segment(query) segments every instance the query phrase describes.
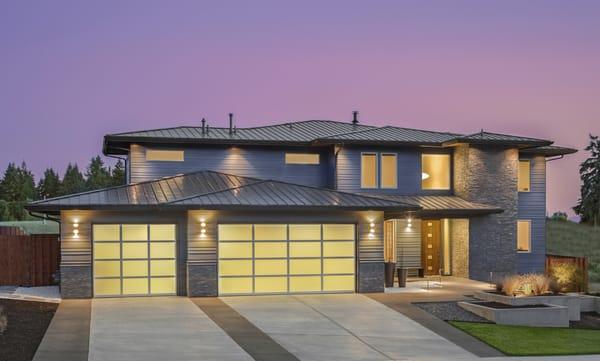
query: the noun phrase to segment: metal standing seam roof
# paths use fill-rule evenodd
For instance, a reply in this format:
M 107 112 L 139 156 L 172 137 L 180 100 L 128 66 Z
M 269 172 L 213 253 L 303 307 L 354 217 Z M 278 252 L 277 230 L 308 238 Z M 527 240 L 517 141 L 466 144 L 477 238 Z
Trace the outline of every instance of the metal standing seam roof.
M 576 153 L 579 150 L 575 149 L 566 147 L 554 146 L 543 146 L 539 147 L 529 148 L 521 150 L 522 153 L 535 154 L 543 155 L 548 156 L 558 156 Z
M 104 154 L 126 154 L 126 144 L 133 142 L 146 142 L 172 144 L 196 143 L 203 144 L 271 144 L 306 145 L 304 146 L 343 143 L 400 145 L 404 144 L 446 146 L 462 143 L 500 145 L 513 145 L 523 147 L 538 147 L 551 145 L 551 141 L 527 137 L 487 132 L 483 131 L 468 135 L 446 132 L 441 132 L 390 126 L 381 127 L 328 120 L 309 120 L 258 127 L 238 128 L 232 133 L 229 132 L 229 128 L 217 127 L 210 127 L 208 131 L 203 132 L 201 126 L 187 126 L 109 134 L 104 137 Z
M 305 208 L 374 209 L 414 210 L 420 208 L 412 204 L 406 204 L 401 202 L 313 187 L 293 184 L 284 182 L 236 176 L 207 170 L 149 181 L 64 196 L 30 203 L 26 208 L 31 211 L 50 212 L 62 209 L 94 209 L 109 208 L 121 209 L 141 207 L 178 208 L 191 208 L 200 206 L 215 209 L 229 208 L 236 209 L 246 207 L 292 208 L 296 209 Z
M 441 212 L 461 214 L 487 214 L 503 212 L 503 209 L 494 206 L 468 201 L 458 196 L 450 196 L 446 195 L 442 196 L 438 195 L 378 195 L 376 197 L 389 200 L 418 205 L 422 208 L 420 212 Z
M 496 133 L 482 131 L 470 135 L 460 136 L 446 141 L 444 145 L 449 145 L 459 143 L 482 144 L 509 144 L 531 146 L 546 146 L 552 144 L 552 141 L 541 139 Z
M 326 142 L 327 140 L 349 142 L 402 143 L 435 144 L 439 144 L 461 136 L 460 134 L 444 132 L 439 132 L 391 126 L 385 126 L 383 127 L 335 135 L 319 138 L 317 142 Z

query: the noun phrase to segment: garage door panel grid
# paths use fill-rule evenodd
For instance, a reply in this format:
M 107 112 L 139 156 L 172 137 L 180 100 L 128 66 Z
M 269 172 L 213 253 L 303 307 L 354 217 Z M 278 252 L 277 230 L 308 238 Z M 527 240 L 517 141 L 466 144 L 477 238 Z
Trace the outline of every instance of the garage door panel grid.
M 94 296 L 99 297 L 165 295 L 176 295 L 176 225 L 172 224 L 94 224 L 92 233 L 94 262 L 93 263 L 94 287 Z
M 356 233 L 354 224 L 219 224 L 218 228 L 219 242 L 219 295 L 261 294 L 342 292 L 353 292 L 355 288 L 355 275 Z

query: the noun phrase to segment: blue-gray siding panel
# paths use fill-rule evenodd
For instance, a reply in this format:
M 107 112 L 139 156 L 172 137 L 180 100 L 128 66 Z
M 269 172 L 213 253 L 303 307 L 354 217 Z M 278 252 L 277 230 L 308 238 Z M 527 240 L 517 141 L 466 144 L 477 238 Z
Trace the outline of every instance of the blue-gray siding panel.
M 293 165 L 285 164 L 285 149 L 228 147 L 178 148 L 185 151 L 184 162 L 146 161 L 145 156 L 145 147 L 140 145 L 132 145 L 130 155 L 130 179 L 132 183 L 203 170 L 209 170 L 242 176 L 278 180 L 298 184 L 320 187 L 329 187 L 331 182 L 331 176 L 329 172 L 329 151 L 321 150 L 320 165 Z M 315 152 L 315 149 L 295 149 L 289 152 Z M 150 147 L 154 149 L 164 149 L 164 147 Z
M 337 159 L 337 189 L 341 191 L 368 193 L 403 195 L 452 195 L 452 190 L 442 191 L 421 190 L 421 154 L 429 151 L 425 151 L 421 148 L 397 148 L 357 147 L 344 147 L 338 152 Z M 361 188 L 361 153 L 392 153 L 397 154 L 397 188 L 393 189 L 386 189 L 382 188 L 374 189 L 365 189 Z M 451 151 L 439 149 L 438 153 L 448 153 Z
M 519 159 L 529 159 L 531 162 L 531 192 L 519 192 L 518 205 L 518 220 L 531 220 L 531 253 L 518 253 L 518 269 L 519 273 L 538 272 L 543 272 L 545 265 L 546 241 L 545 225 L 546 219 L 546 165 L 544 156 L 531 156 L 521 155 Z

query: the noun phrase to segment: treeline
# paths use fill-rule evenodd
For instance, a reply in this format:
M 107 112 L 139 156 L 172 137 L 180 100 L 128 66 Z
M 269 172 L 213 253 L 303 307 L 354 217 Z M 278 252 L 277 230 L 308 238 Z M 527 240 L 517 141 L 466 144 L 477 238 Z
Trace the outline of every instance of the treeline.
M 125 172 L 124 163 L 120 160 L 112 167 L 106 166 L 100 156 L 93 157 L 83 174 L 77 164 L 69 163 L 62 179 L 54 169 L 50 168 L 45 170 L 40 180 L 36 183 L 35 178 L 24 162 L 18 167 L 14 162 L 8 165 L 0 180 L 0 221 L 24 220 L 31 218 L 23 207 L 30 201 L 45 199 L 75 193 L 118 185 L 125 184 Z

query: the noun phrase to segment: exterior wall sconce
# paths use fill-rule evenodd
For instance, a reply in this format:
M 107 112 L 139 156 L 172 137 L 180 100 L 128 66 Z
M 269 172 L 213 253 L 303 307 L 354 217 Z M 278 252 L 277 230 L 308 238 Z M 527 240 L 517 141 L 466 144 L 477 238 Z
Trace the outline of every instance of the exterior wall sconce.
M 200 236 L 201 238 L 205 238 L 206 236 L 206 222 L 203 220 L 201 220 L 200 227 Z
M 422 180 L 425 180 L 429 178 L 430 176 L 428 173 L 422 172 Z
M 371 239 L 375 237 L 375 224 L 374 222 L 370 222 L 369 226 L 370 226 L 369 234 L 369 238 L 371 238 Z
M 77 220 L 75 220 L 73 224 L 73 229 L 74 227 L 73 234 L 73 238 L 79 238 L 79 224 Z

